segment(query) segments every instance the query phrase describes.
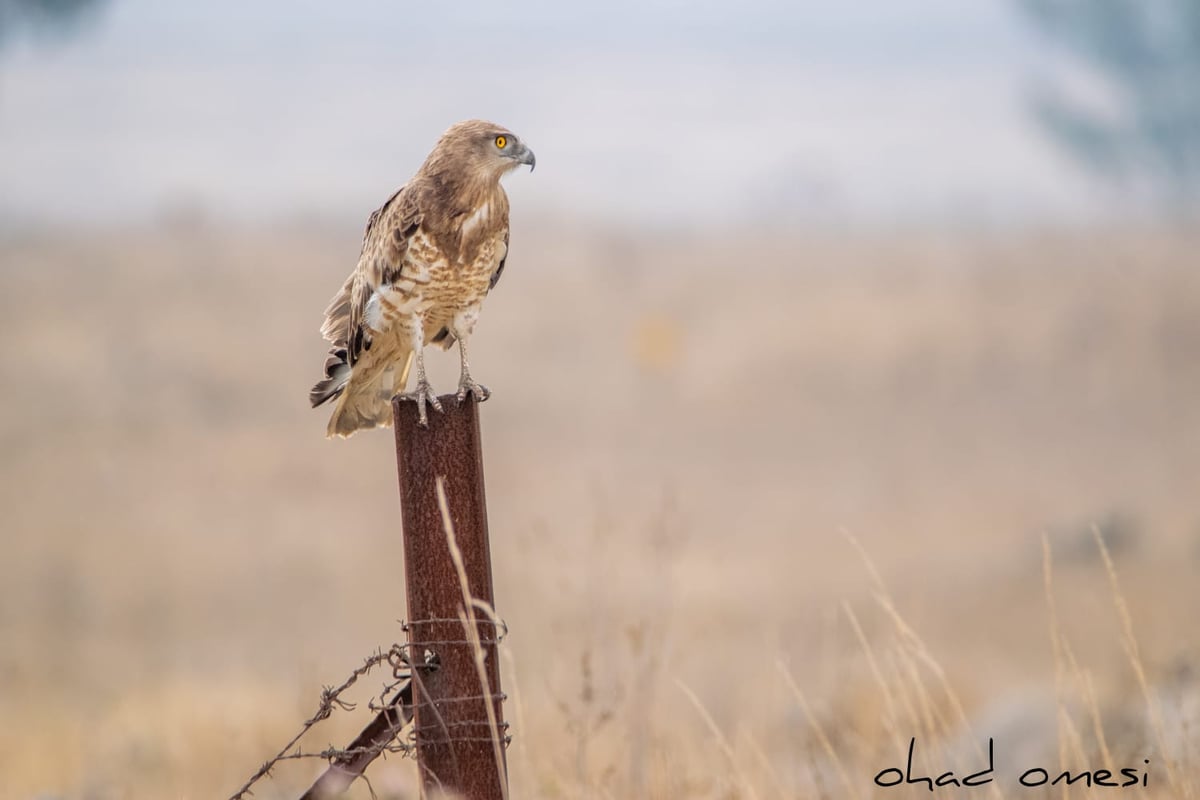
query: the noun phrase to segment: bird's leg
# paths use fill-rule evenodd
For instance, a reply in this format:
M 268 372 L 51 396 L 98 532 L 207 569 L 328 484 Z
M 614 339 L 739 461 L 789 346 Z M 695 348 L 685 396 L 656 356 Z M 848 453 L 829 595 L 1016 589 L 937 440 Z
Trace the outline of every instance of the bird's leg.
M 427 380 L 423 358 L 424 340 L 423 325 L 421 319 L 416 319 L 412 325 L 411 342 L 415 356 L 417 381 L 413 391 L 397 395 L 403 401 L 413 401 L 417 403 L 418 409 L 418 424 L 423 427 L 428 427 L 427 404 L 431 405 L 440 413 L 443 409 L 431 385 Z
M 469 337 L 472 333 L 478 317 L 479 307 L 474 307 L 455 314 L 452 324 L 452 331 L 458 341 L 460 351 L 461 369 L 457 399 L 460 404 L 465 401 L 468 394 L 472 395 L 478 403 L 489 399 L 490 392 L 487 388 L 473 379 L 470 374 L 467 345 Z

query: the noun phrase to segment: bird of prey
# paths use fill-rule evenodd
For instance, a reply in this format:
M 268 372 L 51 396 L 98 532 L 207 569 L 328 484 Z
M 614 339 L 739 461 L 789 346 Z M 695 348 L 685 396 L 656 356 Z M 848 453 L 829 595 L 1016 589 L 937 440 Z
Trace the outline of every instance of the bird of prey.
M 442 136 L 415 176 L 369 217 L 357 266 L 328 306 L 321 332 L 332 345 L 325 366 L 325 376 L 309 393 L 313 407 L 335 400 L 326 435 L 347 437 L 358 430 L 391 424 L 391 397 L 405 388 L 410 364 L 415 356 L 417 386 L 400 397 L 417 403 L 420 424 L 428 426 L 427 404 L 440 411 L 441 405 L 426 377 L 422 348 L 431 343 L 448 348 L 457 340 L 462 363 L 457 399 L 462 403 L 470 393 L 477 401 L 486 400 L 490 392 L 471 377 L 467 346 L 485 297 L 496 284 L 505 266 L 509 239 L 509 201 L 499 179 L 519 165 L 535 166 L 534 153 L 511 131 L 488 121 L 472 120 L 455 123 Z

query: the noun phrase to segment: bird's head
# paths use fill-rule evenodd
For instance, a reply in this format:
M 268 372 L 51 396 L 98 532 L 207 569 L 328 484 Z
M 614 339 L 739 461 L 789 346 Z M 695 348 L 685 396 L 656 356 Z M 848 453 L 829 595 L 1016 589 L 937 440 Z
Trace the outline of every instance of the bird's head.
M 513 133 L 502 126 L 483 120 L 469 120 L 454 124 L 443 134 L 431 157 L 442 155 L 469 162 L 473 167 L 498 178 L 520 165 L 529 165 L 532 171 L 536 163 L 533 151 Z

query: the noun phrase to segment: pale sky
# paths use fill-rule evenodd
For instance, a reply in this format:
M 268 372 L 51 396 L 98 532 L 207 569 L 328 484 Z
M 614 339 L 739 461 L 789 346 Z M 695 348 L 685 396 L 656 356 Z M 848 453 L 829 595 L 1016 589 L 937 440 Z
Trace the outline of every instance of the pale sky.
M 1087 218 L 1105 211 L 1104 190 L 1065 157 L 1028 116 L 1028 81 L 1047 62 L 1044 47 L 1006 0 L 895 0 L 855 3 L 768 0 L 740 3 L 615 1 L 584 6 L 550 1 L 405 5 L 387 0 L 351 2 L 110 0 L 77 34 L 58 42 L 23 35 L 0 53 L 0 217 L 12 221 L 124 222 L 154 217 L 165 206 L 195 205 L 226 219 L 270 220 L 305 213 L 353 220 L 373 208 L 416 169 L 441 130 L 458 118 L 487 117 L 512 128 L 538 152 L 538 172 L 508 179 L 509 192 L 522 207 L 625 222 L 709 224 L 752 220 L 886 223 L 921 221 L 1031 222 Z

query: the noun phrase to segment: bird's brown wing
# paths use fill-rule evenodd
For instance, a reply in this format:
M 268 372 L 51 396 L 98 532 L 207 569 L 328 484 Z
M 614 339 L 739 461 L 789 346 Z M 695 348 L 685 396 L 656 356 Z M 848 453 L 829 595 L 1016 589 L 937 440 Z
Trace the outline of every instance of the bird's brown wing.
M 416 193 L 407 186 L 400 189 L 369 217 L 357 266 L 327 307 L 321 333 L 332 344 L 325 365 L 325 379 L 317 384 L 310 393 L 310 401 L 315 406 L 339 394 L 349 372 L 363 351 L 371 347 L 370 329 L 364 325 L 364 315 L 369 300 L 377 288 L 393 282 L 403 269 L 409 240 L 420 226 L 422 218 L 416 199 Z
M 403 186 L 382 206 L 371 214 L 366 227 L 358 265 L 329 305 L 321 331 L 335 350 L 345 350 L 345 361 L 353 366 L 362 351 L 370 348 L 370 330 L 363 325 L 363 317 L 369 299 L 378 287 L 394 282 L 402 270 L 409 240 L 421 224 L 421 216 L 414 197 Z
M 505 251 L 490 279 L 488 288 L 489 292 L 494 289 L 498 282 L 505 267 L 507 257 L 509 242 L 509 230 L 506 228 L 504 232 L 504 243 Z

